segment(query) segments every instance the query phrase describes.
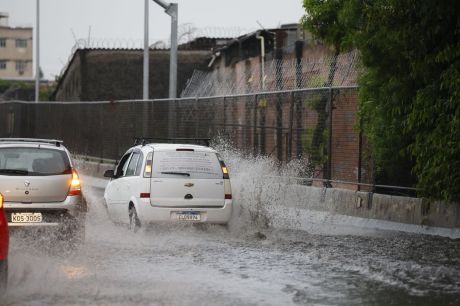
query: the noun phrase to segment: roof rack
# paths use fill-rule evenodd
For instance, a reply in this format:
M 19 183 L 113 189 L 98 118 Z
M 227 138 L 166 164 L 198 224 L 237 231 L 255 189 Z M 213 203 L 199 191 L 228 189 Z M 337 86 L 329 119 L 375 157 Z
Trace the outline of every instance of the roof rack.
M 134 137 L 134 145 L 141 145 L 143 146 L 147 144 L 147 141 L 152 141 L 164 143 L 185 143 L 196 144 L 201 143 L 205 145 L 205 146 L 209 146 L 210 144 L 210 138 L 167 138 L 145 137 Z
M 60 147 L 63 143 L 63 141 L 62 140 L 50 139 L 46 139 L 26 138 L 0 138 L 0 142 L 25 142 L 42 143 L 46 143 L 55 145 L 56 147 Z

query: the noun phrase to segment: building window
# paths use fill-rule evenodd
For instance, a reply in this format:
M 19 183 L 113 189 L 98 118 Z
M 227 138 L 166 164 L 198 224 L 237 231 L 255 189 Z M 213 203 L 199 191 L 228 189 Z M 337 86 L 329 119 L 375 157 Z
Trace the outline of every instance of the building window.
M 7 65 L 7 61 L 5 60 L 0 60 L 0 70 L 5 70 Z
M 16 70 L 20 75 L 24 74 L 25 70 L 26 70 L 27 62 L 25 61 L 16 61 Z
M 6 38 L 0 38 L 0 47 L 2 48 L 6 47 Z
M 25 39 L 16 39 L 16 48 L 27 48 L 27 40 Z

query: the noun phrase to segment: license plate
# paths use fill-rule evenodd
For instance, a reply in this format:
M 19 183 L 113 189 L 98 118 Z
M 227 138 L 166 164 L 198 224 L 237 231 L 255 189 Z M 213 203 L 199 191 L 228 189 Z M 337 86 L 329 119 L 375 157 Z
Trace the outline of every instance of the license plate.
M 176 213 L 178 221 L 199 221 L 201 220 L 201 216 L 199 212 L 182 212 L 180 213 Z
M 11 220 L 14 223 L 38 223 L 42 222 L 42 214 L 40 213 L 12 213 Z

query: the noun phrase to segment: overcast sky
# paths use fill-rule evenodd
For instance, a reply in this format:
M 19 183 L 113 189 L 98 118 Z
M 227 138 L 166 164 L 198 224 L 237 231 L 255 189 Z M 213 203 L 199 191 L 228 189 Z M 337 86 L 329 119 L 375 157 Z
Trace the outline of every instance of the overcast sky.
M 122 47 L 128 47 L 133 45 L 142 46 L 144 23 L 143 11 L 144 7 L 144 0 L 40 0 L 40 55 L 41 67 L 47 79 L 54 79 L 60 72 L 69 59 L 75 39 L 87 39 L 89 35 L 93 43 L 116 44 Z M 237 32 L 237 28 L 248 31 L 260 28 L 257 21 L 266 28 L 277 27 L 282 24 L 298 22 L 303 13 L 302 0 L 175 0 L 179 5 L 179 24 L 192 24 L 210 36 L 222 36 Z M 9 26 L 35 26 L 36 6 L 36 0 L 1 0 L 0 11 L 9 13 Z M 149 31 L 150 43 L 160 40 L 168 41 L 170 34 L 170 17 L 164 13 L 163 9 L 151 0 L 149 8 L 150 14 Z

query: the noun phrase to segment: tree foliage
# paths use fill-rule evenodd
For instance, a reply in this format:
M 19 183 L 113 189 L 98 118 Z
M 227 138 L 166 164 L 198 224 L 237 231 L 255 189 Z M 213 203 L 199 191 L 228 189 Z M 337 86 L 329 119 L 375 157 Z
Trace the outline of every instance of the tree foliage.
M 304 0 L 305 15 L 303 19 L 304 26 L 319 38 L 333 46 L 337 50 L 352 48 L 358 49 L 363 67 L 359 81 L 360 115 L 363 120 L 363 130 L 373 146 L 375 163 L 395 182 L 401 183 L 398 178 L 404 177 L 404 172 L 411 172 L 416 178 L 417 186 L 421 191 L 421 195 L 444 200 L 460 200 L 460 13 L 460 2 L 453 0 L 440 1 L 418 0 Z

